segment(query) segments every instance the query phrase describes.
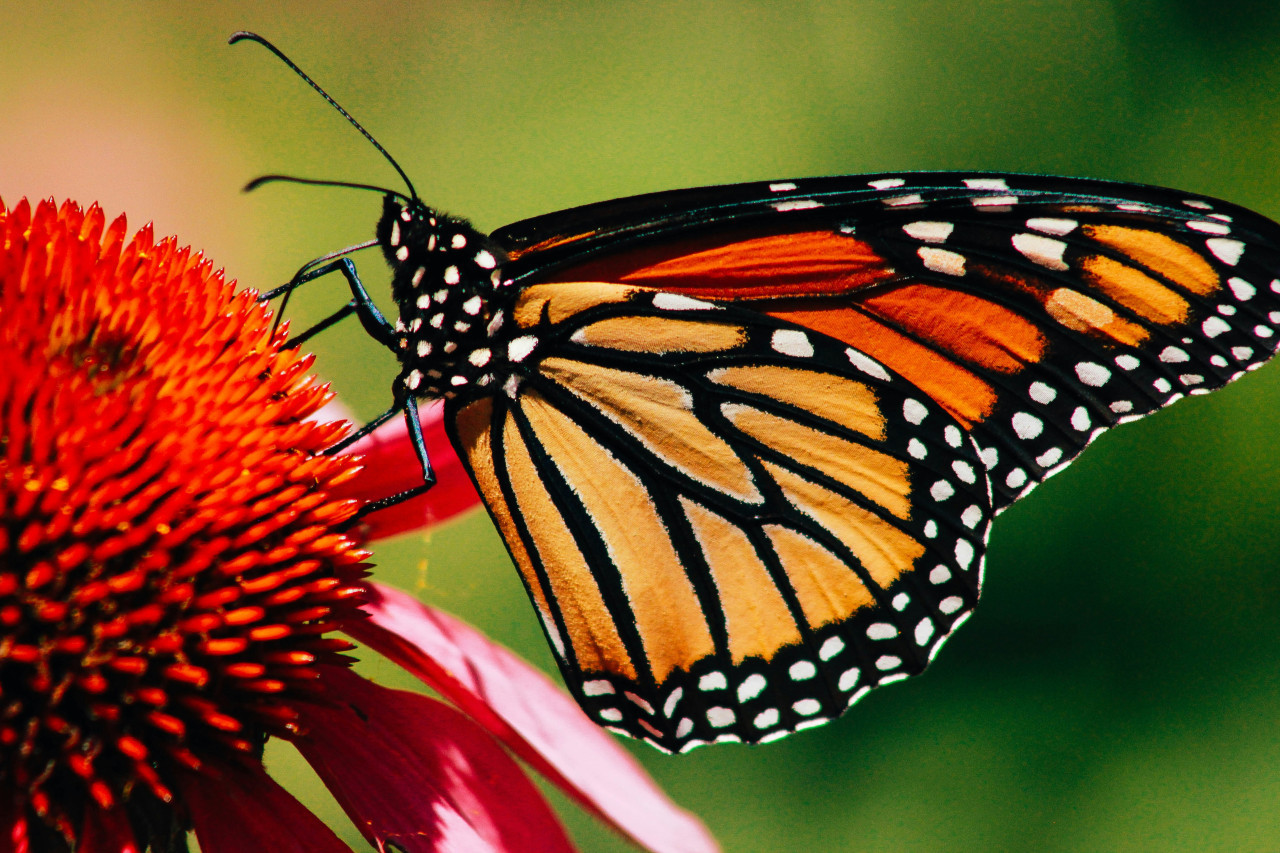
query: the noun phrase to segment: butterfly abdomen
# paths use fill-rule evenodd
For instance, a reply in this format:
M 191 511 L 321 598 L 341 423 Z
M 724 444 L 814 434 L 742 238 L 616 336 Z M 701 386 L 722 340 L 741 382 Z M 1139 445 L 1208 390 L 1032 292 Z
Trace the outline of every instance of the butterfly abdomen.
M 502 325 L 502 313 L 494 306 L 501 287 L 500 265 L 506 254 L 465 220 L 430 209 L 415 200 L 406 204 L 397 196 L 387 195 L 376 236 L 393 271 L 392 293 L 398 309 L 395 349 L 403 369 L 396 382 L 419 398 L 452 397 L 470 388 L 486 386 L 493 381 L 494 339 Z

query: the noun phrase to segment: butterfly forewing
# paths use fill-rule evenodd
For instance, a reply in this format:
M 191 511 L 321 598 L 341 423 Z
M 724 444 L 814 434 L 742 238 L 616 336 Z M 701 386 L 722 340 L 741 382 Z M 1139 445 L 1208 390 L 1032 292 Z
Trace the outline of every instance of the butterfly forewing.
M 718 739 L 765 740 L 831 718 L 874 685 L 918 672 L 976 599 L 991 502 L 977 451 L 954 418 L 883 365 L 842 343 L 751 311 L 633 286 L 588 282 L 526 287 L 511 312 L 519 343 L 503 393 L 451 409 L 453 434 L 514 554 L 574 692 L 595 719 L 675 751 Z
M 1136 185 L 1015 175 L 920 173 L 789 181 L 687 190 L 608 202 L 516 223 L 487 237 L 412 200 L 388 198 L 380 237 L 397 282 L 398 394 L 445 396 L 449 430 L 513 555 L 572 690 L 594 720 L 672 751 L 720 740 L 764 741 L 831 719 L 871 688 L 919 672 L 977 601 L 987 531 L 994 515 L 1066 464 L 1106 428 L 1223 384 L 1271 357 L 1280 316 L 1280 225 L 1218 200 Z
M 747 307 L 856 346 L 897 372 L 949 411 L 977 441 L 991 476 L 996 509 L 1002 509 L 1070 460 L 1105 427 L 1150 412 L 1189 393 L 1205 393 L 1265 360 L 1275 349 L 1277 251 L 1280 238 L 1276 224 L 1234 205 L 1168 190 L 1107 182 L 1021 176 L 924 173 L 824 179 L 683 191 L 591 206 L 512 225 L 496 234 L 517 254 L 507 273 L 526 282 L 592 277 L 653 287 Z

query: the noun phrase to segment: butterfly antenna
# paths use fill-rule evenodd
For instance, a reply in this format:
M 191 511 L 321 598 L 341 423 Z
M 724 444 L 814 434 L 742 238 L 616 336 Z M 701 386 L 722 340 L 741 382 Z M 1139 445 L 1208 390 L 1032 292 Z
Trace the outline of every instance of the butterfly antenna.
M 295 176 L 276 174 L 267 174 L 254 179 L 245 185 L 243 192 L 250 192 L 265 184 L 279 182 L 321 186 L 350 188 L 374 191 L 380 194 L 393 196 L 403 199 L 408 202 L 414 199 L 397 191 L 374 185 L 352 182 L 333 180 L 304 178 Z
M 233 44 L 245 40 L 255 41 L 269 50 L 315 90 L 373 145 L 394 168 L 408 187 L 412 199 L 417 200 L 416 191 L 406 173 L 384 147 L 347 111 L 296 64 L 268 40 L 255 33 L 240 30 L 231 36 L 228 43 Z M 246 189 L 250 189 L 269 180 L 290 180 L 303 183 L 322 183 L 317 181 L 305 181 L 301 179 L 290 179 L 283 176 L 265 176 L 250 184 Z M 364 186 L 332 182 L 324 182 L 329 185 L 348 186 Z

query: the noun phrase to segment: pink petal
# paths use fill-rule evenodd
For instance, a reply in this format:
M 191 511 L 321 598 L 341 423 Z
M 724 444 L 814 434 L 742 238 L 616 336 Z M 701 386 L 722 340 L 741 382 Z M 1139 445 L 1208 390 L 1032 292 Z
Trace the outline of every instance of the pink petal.
M 86 809 L 85 823 L 76 849 L 77 853 L 139 853 L 140 848 L 137 843 L 127 816 L 123 810 L 119 808 L 105 811 L 95 806 Z
M 582 712 L 574 701 L 545 675 L 461 621 L 385 585 L 373 584 L 365 609 L 372 619 L 346 625 L 347 633 L 409 670 L 505 742 L 516 754 L 581 803 L 645 848 L 662 853 L 703 853 L 719 848 L 700 821 L 671 802 L 627 752 Z
M 351 849 L 313 814 L 269 777 L 259 765 L 226 767 L 218 776 L 189 773 L 185 775 L 180 791 L 181 799 L 188 809 L 202 853 L 244 853 L 248 851 L 271 851 L 275 853 L 351 853 Z
M 429 457 L 438 481 L 429 491 L 413 499 L 374 513 L 364 519 L 363 537 L 368 540 L 385 537 L 443 522 L 456 515 L 480 505 L 480 498 L 444 431 L 442 404 L 420 408 L 420 420 Z M 336 490 L 337 496 L 371 501 L 390 496 L 421 485 L 422 475 L 403 417 L 397 416 L 345 451 L 364 456 L 364 468 L 355 478 Z
M 553 812 L 521 768 L 487 732 L 448 705 L 422 695 L 382 687 L 343 668 L 330 666 L 321 669 L 327 695 L 336 700 L 331 706 L 305 706 L 300 722 L 307 734 L 295 743 L 369 841 L 383 851 L 389 843 L 409 853 L 448 851 L 452 853 L 521 853 L 536 851 L 572 853 L 573 849 Z

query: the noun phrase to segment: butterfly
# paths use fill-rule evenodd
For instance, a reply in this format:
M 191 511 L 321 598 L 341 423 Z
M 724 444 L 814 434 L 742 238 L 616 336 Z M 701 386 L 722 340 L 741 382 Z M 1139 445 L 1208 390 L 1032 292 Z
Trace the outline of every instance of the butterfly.
M 417 430 L 416 400 L 444 399 L 446 429 L 509 549 L 573 695 L 596 722 L 672 752 L 721 741 L 766 742 L 831 720 L 874 688 L 920 673 L 977 604 L 992 518 L 1071 461 L 1100 433 L 1192 395 L 1207 393 L 1258 367 L 1274 353 L 1280 320 L 1280 225 L 1231 203 L 1174 190 L 1098 180 L 967 172 L 919 172 L 763 182 L 665 192 L 598 203 L 529 219 L 486 234 L 405 194 L 386 190 L 375 241 L 391 266 L 398 318 L 389 323 L 373 307 L 348 258 L 306 268 L 293 284 L 337 268 L 356 294 L 349 308 L 400 360 L 392 410 L 359 434 L 401 410 Z

